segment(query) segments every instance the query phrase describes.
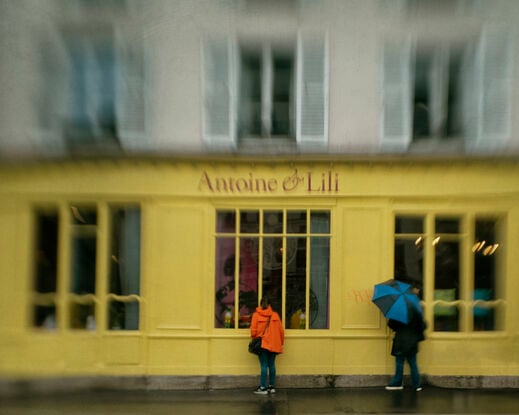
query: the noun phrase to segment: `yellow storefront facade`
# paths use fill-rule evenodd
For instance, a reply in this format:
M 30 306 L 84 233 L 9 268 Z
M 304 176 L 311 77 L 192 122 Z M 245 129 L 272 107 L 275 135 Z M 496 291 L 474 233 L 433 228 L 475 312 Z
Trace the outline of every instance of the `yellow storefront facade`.
M 0 374 L 3 380 L 92 377 L 146 378 L 149 385 L 162 379 L 192 379 L 187 385 L 207 385 L 207 379 L 235 379 L 236 384 L 253 384 L 259 369 L 256 357 L 247 352 L 249 317 L 262 294 L 270 296 L 286 327 L 285 353 L 276 360 L 281 386 L 297 386 L 300 379 L 337 385 L 384 385 L 393 370 L 390 333 L 385 319 L 371 301 L 374 284 L 394 277 L 417 283 L 422 289 L 422 300 L 428 329 L 418 357 L 420 369 L 430 383 L 449 386 L 456 378 L 463 385 L 519 387 L 519 265 L 514 254 L 519 251 L 519 165 L 514 159 L 460 158 L 437 160 L 412 158 L 332 159 L 328 157 L 311 159 L 200 157 L 195 159 L 161 158 L 75 160 L 5 165 L 0 169 L 0 299 Z

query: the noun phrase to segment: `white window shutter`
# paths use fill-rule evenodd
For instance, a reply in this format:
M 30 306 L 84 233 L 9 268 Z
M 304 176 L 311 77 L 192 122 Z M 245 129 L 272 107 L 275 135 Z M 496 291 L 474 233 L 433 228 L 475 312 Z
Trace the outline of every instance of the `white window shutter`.
M 478 135 L 477 140 L 474 144 L 473 150 L 494 150 L 503 148 L 509 139 L 511 127 L 512 62 L 513 58 L 512 40 L 510 34 L 504 29 L 486 27 L 483 31 L 478 51 L 478 60 L 480 65 L 479 74 L 480 90 Z
M 230 150 L 236 148 L 236 78 L 235 73 L 237 69 L 236 56 L 236 48 L 233 41 L 229 38 L 207 40 L 203 46 L 204 54 L 204 141 L 211 148 L 215 149 Z
M 298 145 L 303 149 L 321 148 L 328 144 L 328 43 L 326 34 L 319 34 L 299 33 L 297 49 L 297 122 L 296 136 Z
M 411 68 L 413 56 L 411 38 L 400 41 L 385 42 L 383 54 L 382 93 L 382 119 L 381 146 L 383 150 L 392 151 L 406 151 L 411 140 L 411 131 L 412 119 L 411 114 L 412 92 L 412 72 Z
M 140 34 L 132 31 L 118 30 L 116 34 L 116 105 L 117 133 L 123 150 L 148 150 L 148 144 L 146 138 L 146 106 L 145 65 L 143 40 Z
M 477 140 L 480 94 L 481 89 L 478 82 L 480 66 L 476 64 L 476 48 L 474 43 L 469 43 L 465 49 L 462 57 L 461 70 L 462 76 L 461 78 L 460 89 L 462 121 L 463 134 L 466 147 L 471 148 Z
M 83 69 L 85 78 L 85 86 L 87 93 L 85 92 L 84 113 L 75 114 L 80 117 L 86 117 L 85 121 L 87 121 L 90 128 L 97 133 L 97 120 L 101 110 L 102 80 L 100 62 L 97 61 L 95 51 L 96 46 L 93 40 L 89 40 L 86 38 L 81 38 L 81 47 L 83 59 L 82 61 L 84 65 Z
M 63 129 L 64 123 L 69 115 L 70 107 L 68 98 L 70 93 L 71 75 L 72 69 L 65 42 L 62 34 L 53 28 L 47 33 L 48 37 L 43 40 L 40 48 L 41 52 L 40 57 L 40 91 L 35 102 L 37 106 L 38 120 L 38 136 L 42 142 L 42 151 L 50 154 L 62 154 L 65 150 L 65 145 L 63 137 Z
M 429 112 L 431 136 L 438 137 L 442 136 L 446 125 L 447 117 L 447 106 L 449 78 L 449 48 L 445 45 L 439 46 L 433 55 L 432 69 L 428 75 L 430 88 L 430 93 Z

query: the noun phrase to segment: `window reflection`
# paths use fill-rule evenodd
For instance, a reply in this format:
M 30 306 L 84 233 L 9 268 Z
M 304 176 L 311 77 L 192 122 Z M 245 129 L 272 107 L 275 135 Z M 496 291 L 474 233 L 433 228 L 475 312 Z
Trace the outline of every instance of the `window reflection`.
M 395 216 L 395 223 L 394 260 L 394 275 L 396 279 L 411 283 L 419 288 L 423 287 L 423 268 L 424 264 L 423 255 L 423 245 L 425 240 L 424 229 L 424 218 L 419 216 Z
M 455 241 L 451 242 L 440 242 L 435 245 L 435 300 L 452 301 L 459 299 L 460 274 L 460 249 L 459 242 Z M 459 327 L 458 317 L 459 313 L 457 306 L 449 305 L 436 305 L 434 309 L 434 329 L 437 331 L 457 331 Z
M 111 301 L 109 307 L 109 329 L 120 330 L 120 329 L 137 330 L 139 326 L 139 304 L 135 301 L 130 302 L 128 296 L 140 294 L 140 223 L 140 209 L 136 207 L 128 207 L 126 208 L 112 208 L 111 213 L 111 221 L 112 225 L 111 234 L 111 263 L 109 283 L 109 294 L 121 297 L 128 297 L 123 301 Z
M 264 214 L 264 220 L 263 229 L 264 233 L 283 233 L 283 212 L 279 211 L 266 211 Z
M 310 302 L 309 323 L 311 329 L 324 329 L 328 327 L 329 321 L 329 309 L 328 305 L 329 293 L 329 269 L 330 247 L 330 239 L 326 237 L 311 237 L 310 242 L 311 255 L 310 262 Z
M 259 233 L 259 211 L 242 211 L 240 214 L 240 233 Z
M 235 238 L 217 238 L 216 243 L 216 254 L 215 263 L 216 283 L 215 306 L 215 327 L 224 327 L 225 319 L 225 314 L 234 310 L 235 299 L 234 298 L 235 276 L 236 259 L 235 252 Z
M 95 294 L 96 278 L 96 237 L 88 235 L 79 235 L 74 237 L 72 248 L 72 268 L 71 273 L 72 277 L 71 292 L 75 294 Z
M 57 212 L 38 212 L 36 215 L 36 227 L 35 232 L 36 236 L 35 259 L 35 264 L 34 268 L 35 272 L 34 280 L 35 284 L 35 291 L 39 293 L 52 293 L 56 292 L 57 282 L 57 257 L 58 235 L 58 217 Z
M 495 326 L 495 312 L 494 308 L 484 302 L 490 301 L 495 299 L 496 285 L 496 259 L 499 254 L 499 244 L 497 238 L 497 225 L 495 220 L 491 219 L 480 219 L 476 221 L 475 232 L 476 241 L 473 247 L 474 255 L 474 270 L 475 274 L 474 283 L 474 292 L 473 299 L 482 301 L 474 305 L 473 312 L 473 318 L 474 330 L 484 331 L 485 330 L 494 330 Z

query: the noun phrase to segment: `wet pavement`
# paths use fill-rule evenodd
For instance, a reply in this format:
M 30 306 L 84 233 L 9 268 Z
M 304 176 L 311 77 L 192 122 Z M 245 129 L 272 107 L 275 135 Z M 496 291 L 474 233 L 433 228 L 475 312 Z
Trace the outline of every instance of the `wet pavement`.
M 519 414 L 519 390 L 510 389 L 502 390 L 464 390 L 427 387 L 419 393 L 409 389 L 401 391 L 388 391 L 378 388 L 316 389 L 283 389 L 274 394 L 265 396 L 255 395 L 249 390 L 179 391 L 101 391 L 5 398 L 0 403 L 0 415 L 52 415 L 56 414 L 79 415 L 117 415 L 121 414 L 132 415 L 269 415 L 273 414 L 280 415 L 371 414 L 377 413 L 386 414 Z

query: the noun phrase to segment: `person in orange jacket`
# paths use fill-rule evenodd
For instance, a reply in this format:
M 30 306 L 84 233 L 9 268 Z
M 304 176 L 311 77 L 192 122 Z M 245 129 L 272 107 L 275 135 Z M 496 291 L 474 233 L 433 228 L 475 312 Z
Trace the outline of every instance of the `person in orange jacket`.
M 275 383 L 276 371 L 275 362 L 277 354 L 283 353 L 284 337 L 284 329 L 279 314 L 272 309 L 268 297 L 262 297 L 260 304 L 253 313 L 250 330 L 252 338 L 258 337 L 262 337 L 261 352 L 259 355 L 259 359 L 261 371 L 260 378 L 260 385 L 253 393 L 265 395 L 269 393 L 275 393 Z M 269 382 L 267 383 L 267 373 Z

